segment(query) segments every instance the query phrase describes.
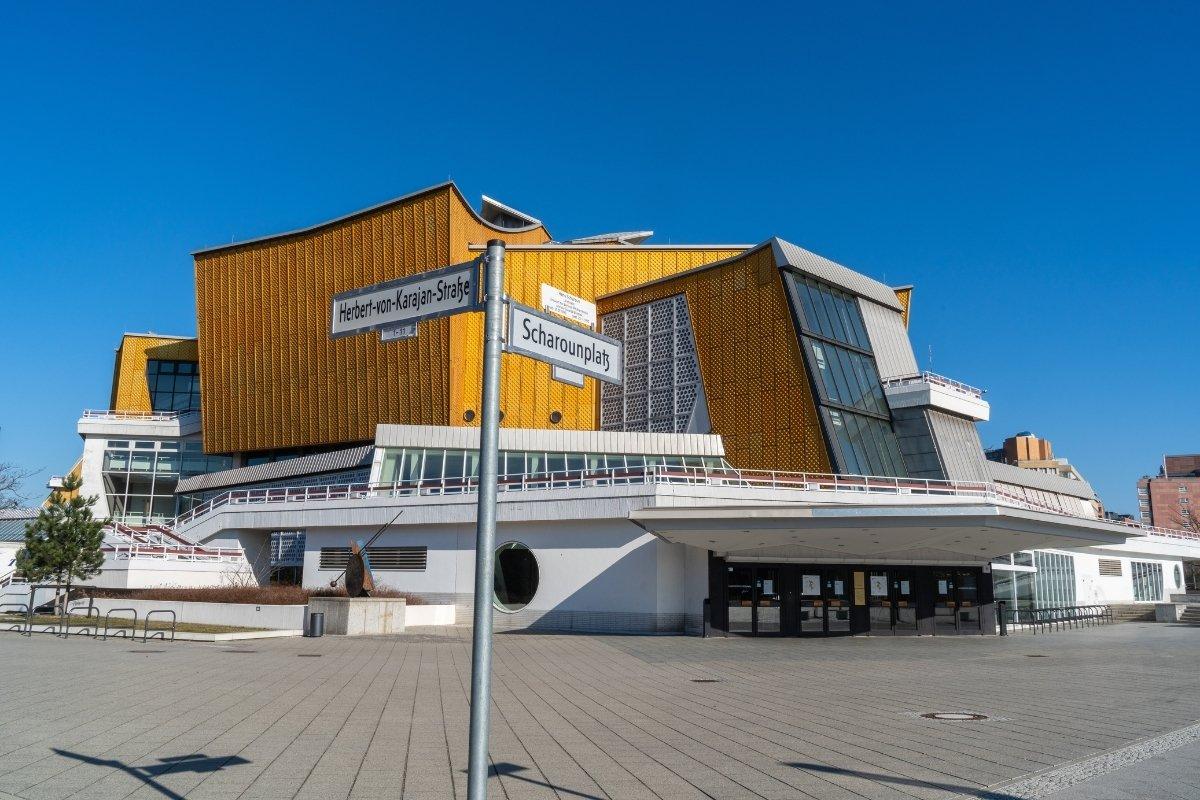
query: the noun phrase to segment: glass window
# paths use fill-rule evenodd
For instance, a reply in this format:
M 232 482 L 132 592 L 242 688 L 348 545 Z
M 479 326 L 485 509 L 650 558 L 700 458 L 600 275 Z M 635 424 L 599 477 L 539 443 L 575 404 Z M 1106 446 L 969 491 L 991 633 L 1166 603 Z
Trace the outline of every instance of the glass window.
M 1135 601 L 1148 602 L 1161 602 L 1163 594 L 1163 577 L 1162 564 L 1158 562 L 1144 562 L 1132 561 L 1131 566 L 1131 573 L 1133 584 L 1133 592 Z
M 494 605 L 498 610 L 510 613 L 518 611 L 527 606 L 536 594 L 540 580 L 538 562 L 532 551 L 525 545 L 519 542 L 507 542 L 496 549 L 495 566 L 495 582 Z
M 147 365 L 147 382 L 151 395 L 152 409 L 157 412 L 188 411 L 200 409 L 200 385 L 198 363 L 189 362 L 149 359 Z

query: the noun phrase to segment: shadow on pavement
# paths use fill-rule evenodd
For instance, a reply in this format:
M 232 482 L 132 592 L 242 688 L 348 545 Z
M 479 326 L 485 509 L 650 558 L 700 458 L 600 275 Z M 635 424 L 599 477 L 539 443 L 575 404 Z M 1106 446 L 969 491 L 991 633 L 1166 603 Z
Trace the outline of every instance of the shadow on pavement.
M 1018 797 L 1002 792 L 963 785 L 957 785 L 864 771 L 834 767 L 829 765 L 803 762 L 785 762 L 785 765 L 806 771 L 853 776 L 884 783 L 918 787 L 934 788 L 984 800 L 1021 800 Z
M 184 800 L 183 796 L 158 783 L 154 778 L 167 773 L 181 773 L 185 772 L 210 773 L 218 771 L 226 767 L 252 763 L 241 756 L 211 757 L 201 754 L 161 758 L 156 766 L 134 767 L 117 760 L 99 758 L 56 748 L 50 748 L 57 754 L 92 765 L 109 767 L 126 773 L 138 779 L 165 797 L 175 800 Z
M 491 771 L 496 775 L 510 778 L 549 788 L 559 795 L 568 795 L 589 800 L 607 800 L 599 796 L 583 793 L 553 785 L 547 782 L 516 774 L 528 768 L 508 762 L 498 762 L 493 765 Z

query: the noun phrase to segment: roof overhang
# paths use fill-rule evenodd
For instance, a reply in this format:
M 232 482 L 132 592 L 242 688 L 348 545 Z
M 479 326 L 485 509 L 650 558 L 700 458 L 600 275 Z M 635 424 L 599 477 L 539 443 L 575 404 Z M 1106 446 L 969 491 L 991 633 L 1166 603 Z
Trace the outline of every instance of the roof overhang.
M 749 507 L 658 507 L 636 510 L 630 520 L 666 541 L 703 548 L 724 556 L 806 560 L 904 562 L 984 562 L 1000 555 L 1024 549 L 1076 547 L 1124 543 L 1127 535 L 1116 524 L 981 503 L 937 506 L 828 505 Z

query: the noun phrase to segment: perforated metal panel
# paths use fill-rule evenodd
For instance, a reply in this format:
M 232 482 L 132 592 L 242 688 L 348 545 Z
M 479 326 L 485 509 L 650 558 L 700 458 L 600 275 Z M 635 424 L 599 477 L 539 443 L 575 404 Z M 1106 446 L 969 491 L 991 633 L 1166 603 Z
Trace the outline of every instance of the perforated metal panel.
M 626 380 L 623 386 L 605 384 L 601 390 L 601 426 L 603 430 L 687 432 L 700 390 L 699 370 L 686 298 L 681 294 L 604 315 L 601 326 L 605 333 L 624 342 Z

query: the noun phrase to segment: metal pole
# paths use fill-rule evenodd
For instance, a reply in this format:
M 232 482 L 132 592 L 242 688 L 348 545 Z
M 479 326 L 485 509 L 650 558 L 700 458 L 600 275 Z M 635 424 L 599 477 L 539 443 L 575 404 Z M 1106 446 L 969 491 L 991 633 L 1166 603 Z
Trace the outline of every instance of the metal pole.
M 505 246 L 503 241 L 494 239 L 488 242 L 485 269 L 485 329 L 480 442 L 480 478 L 478 496 L 473 639 L 472 644 L 471 705 L 468 771 L 468 800 L 486 800 L 487 790 L 489 724 L 494 578 L 494 563 L 499 426 L 499 387 L 503 325 L 503 308 L 502 304 Z

